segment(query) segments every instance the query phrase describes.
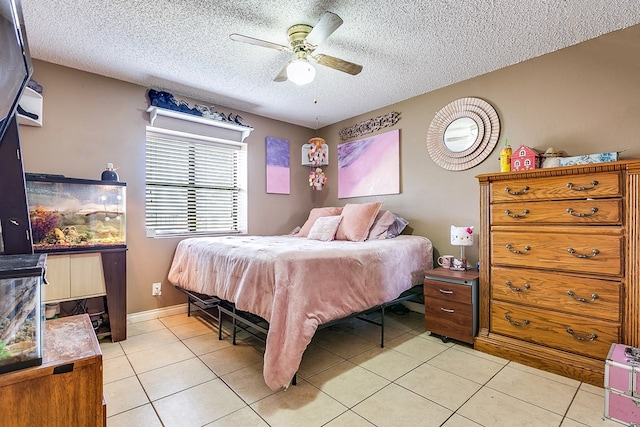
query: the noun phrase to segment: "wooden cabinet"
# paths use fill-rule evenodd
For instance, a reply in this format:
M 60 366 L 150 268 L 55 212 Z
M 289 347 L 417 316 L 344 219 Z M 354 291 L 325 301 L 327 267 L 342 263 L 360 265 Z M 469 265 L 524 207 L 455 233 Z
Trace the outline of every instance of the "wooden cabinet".
M 640 232 L 638 223 L 640 160 L 625 161 L 519 172 L 478 175 L 480 186 L 480 330 L 475 342 L 476 349 L 603 387 L 604 363 L 612 342 L 620 342 L 637 347 L 640 343 L 640 270 L 637 265 L 640 252 Z
M 66 254 L 58 255 L 52 254 L 48 256 L 46 277 L 48 283 L 44 289 L 44 302 L 51 302 L 65 301 L 105 295 L 106 291 L 101 254 L 97 252 L 92 253 Z
M 126 339 L 126 249 L 105 249 L 100 251 L 90 252 L 58 253 L 49 253 L 47 259 L 46 279 L 48 284 L 43 287 L 43 301 L 48 302 L 60 302 L 102 296 L 106 296 L 107 311 L 109 315 L 110 336 L 114 342 Z
M 425 271 L 424 287 L 425 317 L 425 328 L 431 332 L 441 336 L 446 343 L 448 337 L 472 344 L 477 331 L 478 287 L 478 274 L 474 271 L 455 271 L 443 268 L 439 268 Z
M 80 315 L 45 321 L 43 361 L 42 365 L 0 375 L 0 412 L 2 419 L 0 423 L 16 427 L 27 426 L 69 427 L 100 426 L 104 425 L 103 410 L 102 355 L 88 315 Z

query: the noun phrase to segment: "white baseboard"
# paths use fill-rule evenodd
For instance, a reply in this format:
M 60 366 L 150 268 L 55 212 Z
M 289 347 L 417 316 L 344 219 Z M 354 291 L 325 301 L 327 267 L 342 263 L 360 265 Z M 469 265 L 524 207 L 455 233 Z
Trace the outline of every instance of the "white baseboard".
M 162 317 L 170 316 L 180 314 L 187 314 L 187 303 L 166 307 L 140 312 L 135 313 L 131 313 L 127 315 L 127 323 L 134 323 L 156 319 Z

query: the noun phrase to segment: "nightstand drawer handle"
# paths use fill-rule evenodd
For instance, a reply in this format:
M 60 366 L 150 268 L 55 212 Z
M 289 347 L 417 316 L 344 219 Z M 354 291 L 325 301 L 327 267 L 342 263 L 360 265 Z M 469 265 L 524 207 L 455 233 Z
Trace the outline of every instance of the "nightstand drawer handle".
M 440 310 L 444 312 L 451 313 L 455 313 L 455 310 L 451 309 L 445 309 L 447 308 L 440 307 Z
M 505 214 L 512 218 L 517 219 L 521 218 L 525 218 L 530 212 L 528 209 L 524 209 L 522 214 L 513 213 L 512 214 L 510 210 L 505 210 Z
M 512 285 L 512 282 L 508 281 L 506 281 L 506 285 L 512 290 L 518 292 L 523 292 L 523 289 L 524 287 L 524 291 L 528 290 L 530 287 L 531 286 L 527 283 L 524 284 L 522 288 L 516 287 Z
M 511 195 L 521 195 L 526 193 L 530 188 L 529 186 L 525 186 L 519 191 L 510 191 L 512 190 L 508 187 L 505 188 L 505 192 L 506 192 Z
M 599 254 L 600 253 L 598 249 L 593 249 L 591 255 L 580 254 L 576 252 L 573 248 L 568 248 L 567 251 L 574 256 L 578 258 L 592 258 Z
M 573 208 L 568 208 L 567 207 L 566 212 L 573 216 L 578 217 L 588 217 L 593 216 L 597 211 L 598 213 L 598 209 L 597 207 L 593 207 L 592 209 L 591 207 L 591 213 L 576 213 Z
M 524 318 L 522 322 L 513 321 L 508 313 L 504 315 L 506 319 L 511 325 L 518 327 L 524 327 L 530 323 L 530 321 Z
M 591 182 L 591 187 L 574 187 L 573 183 L 567 183 L 567 187 L 575 191 L 587 191 L 593 189 L 598 185 L 598 181 L 596 180 L 595 180 Z
M 567 326 L 566 331 L 566 332 L 570 334 L 575 339 L 579 341 L 593 341 L 597 339 L 598 338 L 597 334 L 593 333 L 590 334 L 585 337 L 577 335 L 575 333 L 572 328 L 568 327 Z
M 589 300 L 579 297 L 575 297 L 575 293 L 573 291 L 569 290 L 566 293 L 576 301 L 586 303 L 591 303 L 600 297 L 595 293 L 591 294 L 591 299 Z
M 449 290 L 447 290 L 439 289 L 439 292 L 443 294 L 453 294 L 454 292 L 455 291 Z
M 506 244 L 506 249 L 515 254 L 524 254 L 528 252 L 531 249 L 530 246 L 524 246 L 524 251 L 513 249 L 513 246 L 510 244 Z

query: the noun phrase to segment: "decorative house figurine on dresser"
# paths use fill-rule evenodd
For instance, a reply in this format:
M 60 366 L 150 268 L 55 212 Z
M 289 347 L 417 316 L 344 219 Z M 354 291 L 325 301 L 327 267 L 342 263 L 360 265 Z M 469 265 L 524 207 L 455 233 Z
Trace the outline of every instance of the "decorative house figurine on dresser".
M 511 157 L 511 171 L 520 171 L 536 169 L 540 168 L 540 154 L 535 150 L 525 145 L 521 145 L 518 149 L 514 151 Z

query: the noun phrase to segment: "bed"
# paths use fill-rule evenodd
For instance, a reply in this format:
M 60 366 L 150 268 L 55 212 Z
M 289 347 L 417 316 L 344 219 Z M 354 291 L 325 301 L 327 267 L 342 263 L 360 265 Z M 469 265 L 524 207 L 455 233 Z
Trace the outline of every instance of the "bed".
M 373 239 L 362 241 L 338 240 L 326 241 L 290 236 L 234 236 L 187 238 L 178 244 L 168 276 L 169 281 L 177 287 L 186 291 L 211 296 L 232 303 L 239 310 L 257 315 L 268 322 L 264 359 L 264 376 L 266 384 L 273 390 L 288 386 L 296 373 L 305 350 L 319 326 L 393 300 L 416 284 L 422 284 L 424 270 L 432 267 L 432 244 L 426 237 L 403 235 L 388 239 Z

